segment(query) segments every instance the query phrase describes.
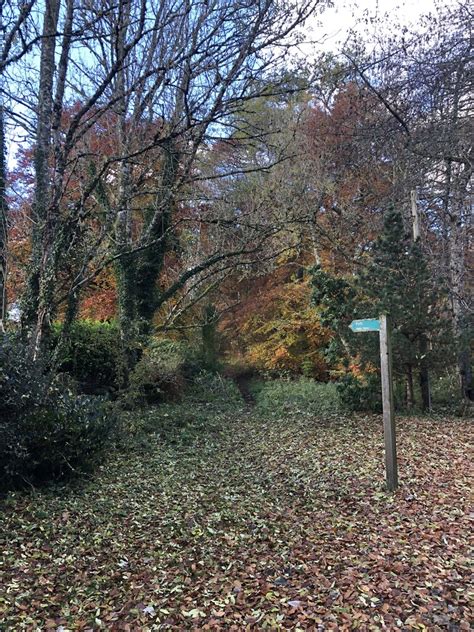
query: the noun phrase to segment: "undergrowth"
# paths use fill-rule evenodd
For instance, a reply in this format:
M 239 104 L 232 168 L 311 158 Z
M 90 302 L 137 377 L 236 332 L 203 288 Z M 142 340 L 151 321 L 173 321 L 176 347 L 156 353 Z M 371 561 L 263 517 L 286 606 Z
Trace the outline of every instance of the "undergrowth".
M 172 403 L 166 402 L 157 406 L 138 411 L 127 411 L 122 413 L 121 448 L 126 449 L 146 448 L 149 444 L 149 436 L 169 444 L 189 445 L 205 434 L 210 435 L 221 430 L 223 423 L 221 418 L 232 412 L 240 412 L 244 407 L 244 403 L 239 391 L 233 380 L 227 379 L 219 375 L 206 372 L 202 372 L 192 378 L 180 401 Z
M 302 378 L 291 381 L 286 379 L 274 380 L 266 382 L 256 382 L 251 387 L 255 400 L 257 412 L 262 415 L 278 416 L 284 413 L 300 414 L 316 416 L 324 416 L 338 414 L 341 410 L 336 385 L 332 383 L 320 383 L 308 378 Z

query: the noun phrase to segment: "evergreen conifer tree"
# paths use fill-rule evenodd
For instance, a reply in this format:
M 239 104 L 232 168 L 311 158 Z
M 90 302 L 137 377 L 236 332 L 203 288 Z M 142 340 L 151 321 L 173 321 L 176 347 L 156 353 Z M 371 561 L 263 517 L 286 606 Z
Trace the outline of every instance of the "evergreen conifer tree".
M 374 245 L 370 264 L 359 277 L 359 286 L 363 296 L 362 302 L 371 307 L 372 313 L 389 313 L 394 327 L 393 338 L 394 364 L 397 372 L 406 376 L 407 394 L 407 404 L 412 406 L 414 397 L 413 376 L 414 370 L 418 370 L 423 409 L 428 409 L 430 405 L 428 378 L 428 370 L 436 360 L 436 354 L 432 350 L 440 350 L 444 342 L 445 327 L 440 312 L 442 301 L 442 290 L 434 283 L 419 241 L 413 243 L 409 234 L 404 228 L 402 216 L 398 211 L 392 209 L 385 214 L 383 232 Z
M 324 322 L 336 332 L 339 343 L 338 350 L 347 356 L 358 357 L 363 366 L 378 365 L 378 342 L 375 336 L 354 334 L 347 330 L 352 318 L 376 318 L 383 313 L 389 314 L 393 327 L 394 376 L 404 379 L 406 384 L 406 402 L 409 407 L 414 404 L 414 374 L 418 372 L 423 409 L 430 408 L 428 377 L 428 372 L 445 353 L 447 342 L 447 324 L 442 316 L 443 303 L 443 292 L 433 279 L 420 244 L 412 241 L 409 234 L 405 231 L 401 214 L 393 208 L 385 214 L 382 234 L 373 244 L 368 263 L 359 275 L 348 279 L 335 279 L 319 268 L 313 270 L 313 300 L 320 308 Z

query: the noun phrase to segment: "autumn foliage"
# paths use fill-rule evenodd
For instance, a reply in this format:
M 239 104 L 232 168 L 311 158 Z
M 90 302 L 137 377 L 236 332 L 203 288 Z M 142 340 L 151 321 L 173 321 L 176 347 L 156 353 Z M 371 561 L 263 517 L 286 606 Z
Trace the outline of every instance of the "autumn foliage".
M 301 374 L 323 380 L 328 378 L 328 366 L 322 354 L 322 350 L 330 336 L 330 332 L 321 326 L 316 310 L 310 306 L 311 289 L 299 265 L 283 265 L 271 273 L 249 283 L 242 282 L 238 287 L 237 292 L 242 297 L 237 306 L 225 315 L 221 325 L 221 329 L 226 341 L 227 356 L 231 359 L 258 370 L 272 374 Z

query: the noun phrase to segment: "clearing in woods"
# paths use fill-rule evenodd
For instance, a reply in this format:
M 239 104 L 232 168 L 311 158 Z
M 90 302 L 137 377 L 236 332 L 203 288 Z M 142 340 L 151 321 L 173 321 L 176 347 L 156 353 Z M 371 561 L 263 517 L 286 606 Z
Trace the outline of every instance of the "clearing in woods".
M 214 415 L 207 429 L 169 439 L 152 433 L 139 448 L 106 463 L 92 481 L 69 489 L 13 494 L 4 502 L 0 519 L 0 630 L 126 630 L 195 629 L 256 630 L 260 629 L 325 630 L 468 630 L 471 617 L 468 604 L 468 558 L 472 536 L 467 509 L 470 482 L 469 460 L 472 455 L 472 427 L 468 421 L 408 418 L 398 421 L 400 488 L 394 496 L 384 492 L 383 437 L 380 417 L 336 418 L 325 421 L 297 415 L 268 421 L 244 410 L 236 415 Z

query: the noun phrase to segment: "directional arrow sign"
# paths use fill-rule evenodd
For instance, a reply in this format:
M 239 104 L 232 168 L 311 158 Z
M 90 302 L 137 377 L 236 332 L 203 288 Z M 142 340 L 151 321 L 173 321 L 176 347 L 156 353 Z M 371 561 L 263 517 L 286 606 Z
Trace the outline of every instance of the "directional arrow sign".
M 361 319 L 359 320 L 353 320 L 349 326 L 353 332 L 380 331 L 380 323 L 379 319 Z

